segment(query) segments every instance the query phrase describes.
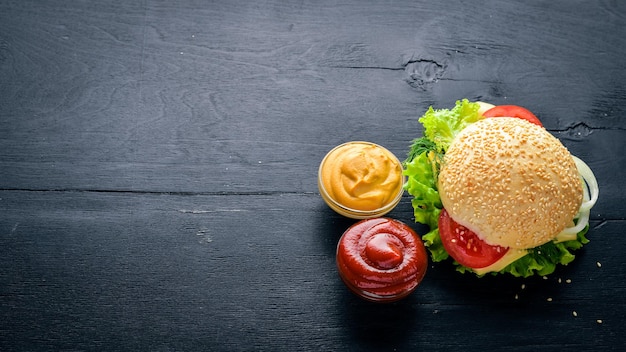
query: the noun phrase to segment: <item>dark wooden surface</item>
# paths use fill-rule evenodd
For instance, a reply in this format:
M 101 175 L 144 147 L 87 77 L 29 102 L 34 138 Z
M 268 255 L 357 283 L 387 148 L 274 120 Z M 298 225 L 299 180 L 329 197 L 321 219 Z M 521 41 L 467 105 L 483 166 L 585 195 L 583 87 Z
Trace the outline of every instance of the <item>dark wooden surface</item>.
M 0 8 L 0 351 L 87 350 L 174 351 L 190 350 L 353 351 L 520 350 L 622 350 L 626 344 L 626 250 L 624 181 L 626 177 L 626 2 L 618 1 L 211 1 L 2 1 Z M 421 286 L 409 298 L 391 305 L 375 305 L 356 298 L 342 284 L 335 270 L 334 253 L 338 237 L 353 222 L 328 210 L 318 193 L 315 180 L 319 161 L 334 145 L 351 140 L 366 140 L 382 144 L 403 158 L 412 139 L 422 134 L 417 119 L 429 105 L 449 107 L 462 98 L 527 106 L 541 118 L 545 126 L 595 171 L 602 193 L 591 215 L 590 241 L 574 262 L 548 278 L 476 277 L 458 274 L 447 264 L 431 266 Z M 407 195 L 389 216 L 413 224 L 410 199 Z

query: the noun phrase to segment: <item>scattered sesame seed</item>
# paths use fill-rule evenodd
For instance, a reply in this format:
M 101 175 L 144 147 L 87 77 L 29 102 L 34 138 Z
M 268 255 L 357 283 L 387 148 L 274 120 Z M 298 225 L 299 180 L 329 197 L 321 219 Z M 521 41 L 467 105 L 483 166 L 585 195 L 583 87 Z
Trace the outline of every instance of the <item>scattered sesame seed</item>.
M 595 321 L 599 324 L 602 324 L 604 322 L 600 319 L 598 319 Z
M 547 300 L 548 302 L 552 302 L 554 300 L 550 297 L 548 297 Z
M 515 296 L 515 300 L 518 300 L 519 299 L 519 295 L 517 293 Z
M 546 280 L 549 278 L 546 276 L 541 277 L 544 279 L 542 280 Z
M 562 279 L 560 278 L 558 278 L 558 283 L 562 283 Z
M 576 317 L 578 316 L 578 313 L 575 311 L 573 311 L 572 314 L 575 318 Z
M 522 284 L 521 287 L 522 290 L 525 289 L 526 285 L 524 284 Z
M 566 279 L 566 283 L 570 284 L 572 281 L 571 279 Z
M 602 265 L 600 262 L 597 262 L 596 264 L 599 269 Z

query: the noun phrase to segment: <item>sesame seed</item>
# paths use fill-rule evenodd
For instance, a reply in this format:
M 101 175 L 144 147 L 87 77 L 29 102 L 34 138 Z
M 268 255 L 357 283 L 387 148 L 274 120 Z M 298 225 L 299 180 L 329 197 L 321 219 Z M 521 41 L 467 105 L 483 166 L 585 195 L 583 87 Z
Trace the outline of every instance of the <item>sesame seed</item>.
M 602 324 L 604 322 L 600 319 L 598 319 L 595 321 L 599 324 Z
M 521 287 L 522 290 L 525 289 L 526 285 L 524 284 L 522 284 Z
M 573 311 L 572 314 L 575 318 L 576 317 L 578 316 L 578 313 L 575 311 Z
M 599 262 L 596 263 L 596 264 L 598 268 L 601 268 L 602 264 Z
M 548 302 L 552 302 L 554 300 L 550 297 L 548 297 L 547 300 Z
M 569 284 L 573 281 L 570 279 L 566 279 L 566 281 L 565 282 Z

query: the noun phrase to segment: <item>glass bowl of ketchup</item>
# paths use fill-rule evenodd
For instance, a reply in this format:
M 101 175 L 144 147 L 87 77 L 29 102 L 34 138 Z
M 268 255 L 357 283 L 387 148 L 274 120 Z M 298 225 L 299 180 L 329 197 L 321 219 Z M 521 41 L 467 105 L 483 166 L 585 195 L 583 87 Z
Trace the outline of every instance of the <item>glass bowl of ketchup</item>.
M 337 246 L 336 259 L 338 271 L 342 280 L 351 291 L 364 299 L 375 302 L 394 302 L 407 296 L 416 289 L 424 277 L 428 264 L 427 254 L 422 241 L 412 228 L 400 221 L 384 217 L 362 220 L 354 224 L 344 232 Z

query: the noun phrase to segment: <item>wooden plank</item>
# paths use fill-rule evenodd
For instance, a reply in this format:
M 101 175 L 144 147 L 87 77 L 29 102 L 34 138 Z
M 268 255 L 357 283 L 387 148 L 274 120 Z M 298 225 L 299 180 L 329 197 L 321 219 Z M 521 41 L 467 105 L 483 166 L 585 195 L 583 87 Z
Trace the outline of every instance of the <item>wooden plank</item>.
M 90 189 L 205 192 L 249 191 L 248 172 L 260 172 L 259 191 L 268 190 L 276 168 L 292 174 L 291 163 L 307 166 L 306 175 L 311 176 L 316 158 L 331 146 L 350 139 L 367 139 L 386 145 L 400 154 L 417 134 L 415 120 L 430 104 L 445 108 L 461 97 L 478 98 L 497 103 L 517 103 L 531 107 L 553 132 L 589 134 L 596 129 L 623 129 L 620 85 L 615 79 L 622 71 L 623 46 L 602 53 L 603 60 L 591 60 L 585 55 L 573 55 L 581 45 L 592 53 L 599 43 L 591 32 L 581 30 L 575 16 L 585 8 L 555 13 L 560 24 L 555 33 L 515 49 L 525 54 L 502 60 L 516 41 L 505 32 L 497 37 L 508 42 L 495 46 L 486 35 L 502 21 L 510 21 L 516 10 L 532 11 L 525 6 L 508 4 L 494 8 L 489 25 L 473 27 L 474 32 L 460 33 L 460 14 L 478 15 L 476 8 L 452 8 L 451 18 L 440 14 L 425 24 L 414 20 L 438 12 L 427 4 L 407 10 L 405 4 L 384 4 L 385 17 L 379 18 L 353 4 L 337 9 L 331 4 L 301 8 L 277 3 L 275 11 L 256 11 L 224 3 L 200 10 L 191 5 L 152 4 L 147 9 L 86 6 L 74 9 L 52 6 L 35 9 L 26 2 L 8 5 L 3 28 L 3 81 L 11 82 L 0 89 L 7 98 L 0 111 L 3 127 L 0 140 L 3 161 L 1 188 L 48 189 Z M 603 24 L 609 44 L 619 39 L 619 18 L 600 7 L 595 10 L 599 16 L 584 19 L 585 28 Z M 291 191 L 311 191 L 300 179 L 281 178 L 279 182 Z M 563 75 L 565 70 L 594 73 L 593 81 L 582 84 L 578 75 Z M 539 32 L 549 24 L 536 19 Z M 376 36 L 366 35 L 365 26 L 371 26 Z M 420 35 L 430 27 L 438 30 Z M 387 16 L 398 20 L 383 21 Z
M 626 289 L 622 279 L 625 266 L 620 251 L 608 250 L 624 246 L 623 221 L 594 221 L 589 242 L 572 265 L 561 268 L 548 279 L 479 278 L 456 273 L 449 264 L 433 265 L 418 290 L 406 300 L 386 306 L 364 302 L 345 289 L 335 270 L 334 254 L 338 237 L 352 222 L 331 212 L 315 194 L 243 196 L 164 195 L 84 192 L 0 192 L 0 196 L 0 242 L 3 254 L 0 258 L 0 300 L 6 328 L 0 331 L 0 346 L 19 342 L 20 349 L 133 349 L 145 350 L 213 348 L 227 350 L 271 349 L 347 349 L 392 348 L 401 349 L 500 348 L 544 348 L 561 344 L 573 349 L 613 348 L 624 342 L 621 332 L 626 304 Z M 408 201 L 403 201 L 390 215 L 411 224 Z

